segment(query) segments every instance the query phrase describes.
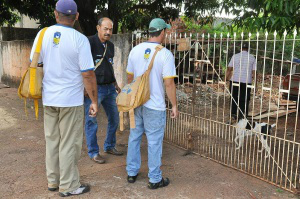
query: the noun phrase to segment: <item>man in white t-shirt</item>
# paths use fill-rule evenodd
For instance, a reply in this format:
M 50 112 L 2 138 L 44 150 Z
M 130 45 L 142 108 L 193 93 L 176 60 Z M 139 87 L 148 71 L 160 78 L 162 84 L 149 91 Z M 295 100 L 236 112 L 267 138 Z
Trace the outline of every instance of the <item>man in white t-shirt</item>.
M 93 61 L 89 41 L 84 35 L 72 28 L 79 15 L 76 3 L 72 0 L 59 0 L 54 11 L 57 24 L 50 27 L 46 30 L 43 40 L 39 63 L 43 63 L 43 73 L 44 71 L 42 98 L 44 109 L 44 126 L 46 145 L 46 170 L 48 182 L 48 191 L 55 191 L 59 188 L 59 196 L 65 196 L 76 195 L 88 192 L 90 189 L 88 185 L 81 185 L 79 181 L 79 173 L 77 165 L 81 152 L 83 137 L 83 120 L 84 116 L 83 99 L 84 86 L 92 102 L 89 108 L 90 116 L 95 117 L 97 112 L 97 87 Z M 32 59 L 40 32 L 39 32 L 35 39 L 31 54 Z
M 149 174 L 148 172 L 149 181 L 148 188 L 153 189 L 167 186 L 169 183 L 169 178 L 163 178 L 161 168 L 162 146 L 166 121 L 165 88 L 168 97 L 171 102 L 172 106 L 171 118 L 176 118 L 178 115 L 176 96 L 176 87 L 174 81 L 174 77 L 176 77 L 174 58 L 171 52 L 168 49 L 164 48 L 158 52 L 155 58 L 153 67 L 150 73 L 150 99 L 142 106 L 135 109 L 135 120 L 136 128 L 130 130 L 130 134 L 128 143 L 127 164 L 126 168 L 128 175 L 127 179 L 129 183 L 135 183 L 141 164 L 140 145 L 142 136 L 145 131 L 147 137 L 148 147 L 148 162 Z M 164 41 L 166 29 L 171 27 L 170 25 L 165 23 L 165 21 L 159 18 L 155 18 L 150 22 L 149 29 L 150 39 L 146 42 L 140 44 L 132 49 L 129 56 L 127 69 L 128 77 L 128 83 L 132 82 L 134 78 L 142 75 L 147 70 L 151 60 L 155 51 L 155 47 Z
M 237 120 L 235 119 L 243 118 L 248 116 L 249 105 L 251 92 L 251 88 L 246 87 L 252 84 L 252 79 L 254 79 L 256 70 L 256 61 L 255 57 L 248 52 L 248 45 L 245 41 L 242 46 L 242 51 L 234 55 L 231 59 L 226 72 L 226 80 L 229 81 L 230 79 L 230 89 L 232 97 L 231 106 L 231 116 L 232 120 Z

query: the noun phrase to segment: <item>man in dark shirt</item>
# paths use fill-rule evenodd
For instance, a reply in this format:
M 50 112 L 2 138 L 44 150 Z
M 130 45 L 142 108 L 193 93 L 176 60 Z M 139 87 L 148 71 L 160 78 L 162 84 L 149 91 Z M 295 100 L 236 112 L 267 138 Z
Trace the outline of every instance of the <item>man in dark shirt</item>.
M 95 72 L 97 81 L 98 89 L 98 105 L 102 104 L 108 118 L 108 125 L 107 130 L 106 139 L 104 143 L 104 152 L 115 155 L 123 155 L 123 153 L 119 151 L 115 148 L 116 142 L 116 131 L 118 127 L 119 121 L 119 115 L 116 103 L 117 92 L 121 91 L 117 84 L 114 74 L 113 64 L 114 50 L 114 44 L 111 42 L 109 40 L 112 33 L 113 23 L 109 18 L 101 18 L 98 22 L 97 29 L 98 33 L 88 38 L 91 46 L 92 57 L 95 63 Z M 90 117 L 88 113 L 88 107 L 90 106 L 91 100 L 85 95 L 84 103 L 86 108 L 85 111 L 85 131 L 89 157 L 97 163 L 101 164 L 105 162 L 105 159 L 101 156 L 100 156 L 98 143 L 97 142 L 97 134 L 98 126 L 96 118 Z

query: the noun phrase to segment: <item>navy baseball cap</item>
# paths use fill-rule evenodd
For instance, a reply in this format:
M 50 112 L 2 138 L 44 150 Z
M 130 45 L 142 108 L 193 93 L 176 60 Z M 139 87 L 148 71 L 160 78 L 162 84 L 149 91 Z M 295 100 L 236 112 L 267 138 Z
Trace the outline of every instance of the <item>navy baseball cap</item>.
M 77 14 L 77 5 L 74 0 L 59 0 L 56 4 L 56 9 L 57 11 L 62 13 L 64 14 L 68 14 L 72 15 Z

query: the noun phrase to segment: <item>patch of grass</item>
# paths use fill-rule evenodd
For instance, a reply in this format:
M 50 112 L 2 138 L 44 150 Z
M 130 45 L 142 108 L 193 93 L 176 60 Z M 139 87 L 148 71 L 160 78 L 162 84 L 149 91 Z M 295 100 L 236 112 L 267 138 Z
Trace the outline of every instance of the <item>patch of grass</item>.
M 279 193 L 283 193 L 283 190 L 278 188 L 278 189 L 275 190 Z

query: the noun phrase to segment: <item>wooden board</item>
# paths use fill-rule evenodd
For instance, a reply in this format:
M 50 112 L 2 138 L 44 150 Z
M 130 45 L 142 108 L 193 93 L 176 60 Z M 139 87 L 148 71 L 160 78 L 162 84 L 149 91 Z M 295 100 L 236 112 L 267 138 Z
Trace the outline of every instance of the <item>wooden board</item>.
M 180 43 L 177 48 L 177 51 L 180 51 L 178 52 L 182 51 L 186 51 L 190 50 L 190 45 L 187 43 Z
M 288 113 L 285 109 L 283 112 L 279 113 L 278 114 L 278 118 L 287 115 L 285 114 L 290 114 L 295 112 L 298 110 L 294 109 L 293 110 L 289 110 Z M 270 118 L 275 118 L 276 120 L 277 116 L 277 112 L 276 114 L 270 115 Z
M 257 116 L 253 117 L 254 120 L 258 120 L 261 119 L 266 118 L 271 114 L 273 114 L 277 112 L 278 111 L 275 111 L 271 112 L 267 113 L 269 112 L 267 112 L 263 114 L 261 114 L 261 117 L 259 113 Z M 278 112 L 282 111 L 284 110 L 281 110 Z
M 272 111 L 274 112 L 265 113 L 260 116 L 261 115 L 258 115 L 252 118 L 255 120 L 263 119 L 269 117 L 269 118 L 276 119 L 277 117 L 277 111 Z M 287 111 L 286 112 L 286 108 L 285 110 L 278 110 L 278 118 L 287 115 L 285 114 L 290 114 L 296 112 L 297 110 L 295 109 Z
M 249 113 L 249 116 L 253 117 L 252 116 L 254 117 L 258 115 L 260 115 L 260 111 L 260 110 L 256 111 L 253 111 Z M 266 111 L 267 113 L 267 109 L 263 109 L 261 112 L 263 115 Z
M 177 51 L 186 51 L 190 50 L 191 47 L 190 42 L 191 44 L 190 39 L 189 37 L 187 38 L 182 38 L 177 40 L 178 44 Z
M 270 104 L 270 108 L 268 108 L 262 109 L 261 114 L 263 114 L 270 110 L 271 112 L 273 111 L 277 111 L 279 109 L 279 110 L 283 108 L 279 108 L 278 107 L 276 104 L 272 103 Z M 255 110 L 257 111 L 253 111 L 249 113 L 249 116 L 253 116 L 254 117 L 260 115 L 260 110 Z
M 296 105 L 296 101 L 295 101 L 282 100 L 279 102 L 279 106 L 285 106 L 290 105 L 288 106 L 295 105 Z

